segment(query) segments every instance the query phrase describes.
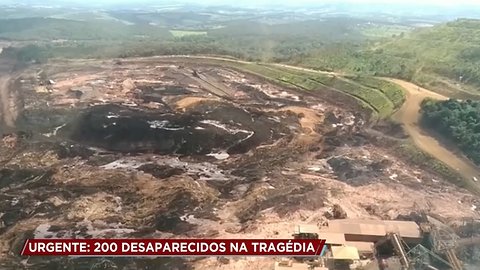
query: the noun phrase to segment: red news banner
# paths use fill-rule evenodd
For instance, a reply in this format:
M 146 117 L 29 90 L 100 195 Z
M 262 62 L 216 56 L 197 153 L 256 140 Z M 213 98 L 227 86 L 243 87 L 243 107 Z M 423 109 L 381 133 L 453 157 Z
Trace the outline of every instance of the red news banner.
M 21 254 L 23 256 L 44 256 L 48 255 L 53 256 L 164 256 L 168 257 L 179 256 L 185 257 L 190 256 L 301 256 L 320 256 L 323 251 L 325 240 L 313 239 L 240 239 L 138 239 L 30 239 L 26 241 Z

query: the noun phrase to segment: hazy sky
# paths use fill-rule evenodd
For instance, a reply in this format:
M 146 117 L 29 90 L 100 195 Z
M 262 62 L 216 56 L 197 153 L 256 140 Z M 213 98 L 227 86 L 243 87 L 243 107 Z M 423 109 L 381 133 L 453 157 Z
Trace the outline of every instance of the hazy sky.
M 480 0 L 345 0 L 345 2 L 360 3 L 381 3 L 385 4 L 389 3 L 393 3 L 410 4 L 414 5 L 417 4 L 422 4 L 443 5 L 451 5 L 480 4 Z M 297 1 L 303 1 L 314 2 L 316 1 L 310 0 L 299 0 Z M 335 1 L 330 1 L 333 2 L 337 2 Z
M 238 5 L 243 3 L 248 4 L 278 4 L 291 5 L 314 4 L 324 4 L 347 3 L 358 3 L 363 4 L 367 3 L 378 4 L 406 4 L 417 5 L 422 4 L 446 6 L 473 5 L 471 4 L 480 5 L 480 0 L 239 0 L 204 0 L 200 1 L 190 0 L 175 0 L 172 2 L 180 3 L 182 2 L 189 3 L 221 4 L 234 4 Z M 120 3 L 120 4 L 145 2 L 163 4 L 167 4 L 171 2 L 167 0 L 93 0 L 53 0 L 58 3 L 61 2 L 67 4 L 70 2 L 79 2 L 97 4 L 111 4 Z M 50 2 L 47 0 L 40 1 L 31 0 L 25 0 L 29 2 L 46 3 Z M 9 0 L 0 0 L 0 4 L 4 1 L 9 2 Z
M 445 5 L 449 5 L 472 4 L 480 4 L 480 0 L 333 0 L 329 1 L 309 0 L 280 0 L 276 1 L 266 0 L 257 0 L 254 2 L 268 2 L 273 3 L 271 2 L 280 3 L 294 3 L 298 4 L 303 3 L 313 4 L 314 3 L 340 3 L 344 2 L 357 3 L 367 3 L 386 4 L 390 3 L 397 4 L 399 3 L 404 4 L 426 4 Z M 224 3 L 233 2 L 237 2 L 228 0 L 224 1 L 218 0 L 214 2 L 226 2 Z M 116 1 L 112 0 L 110 1 Z
M 315 0 L 244 0 L 243 2 L 265 4 L 273 4 L 277 3 L 288 4 L 300 5 L 305 4 L 321 4 L 326 3 L 331 4 L 338 3 L 342 3 L 377 4 L 401 4 L 420 5 L 424 4 L 429 5 L 446 6 L 473 5 L 480 5 L 480 0 L 333 0 L 329 1 Z M 205 0 L 217 3 L 238 3 L 237 1 L 225 0 L 226 1 L 218 0 Z

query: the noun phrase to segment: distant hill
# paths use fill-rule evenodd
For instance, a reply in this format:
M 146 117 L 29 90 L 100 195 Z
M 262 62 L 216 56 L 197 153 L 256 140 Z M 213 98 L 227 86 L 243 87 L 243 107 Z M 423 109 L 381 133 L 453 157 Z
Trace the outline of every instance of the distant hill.
M 95 20 L 81 21 L 38 17 L 36 18 L 0 19 L 0 38 L 9 40 L 54 40 L 58 39 L 69 40 L 132 40 L 146 38 L 151 40 L 168 38 L 173 37 L 168 30 L 163 28 L 146 25 L 139 26 L 135 25 L 127 25 L 116 21 L 102 20 Z
M 30 14 L 27 8 L 0 11 L 9 19 L 0 19 L 0 39 L 32 42 L 41 47 L 37 48 L 29 47 L 25 59 L 33 59 L 32 55 L 44 55 L 40 58 L 63 57 L 113 57 L 146 56 L 162 54 L 194 54 L 198 53 L 225 54 L 253 61 L 282 62 L 325 70 L 340 70 L 351 73 L 402 78 L 459 98 L 480 98 L 480 24 L 480 20 L 462 19 L 429 27 L 417 26 L 421 21 L 406 18 L 393 23 L 388 18 L 364 19 L 348 17 L 331 17 L 322 19 L 308 20 L 294 12 L 280 11 L 264 14 L 260 12 L 251 14 L 243 10 L 236 14 L 233 9 L 228 11 L 218 10 L 210 13 L 189 11 L 93 11 L 62 9 L 36 12 L 30 17 L 21 17 Z M 193 35 L 188 33 L 204 33 L 201 35 Z M 171 33 L 183 33 L 175 36 Z
M 456 81 L 480 85 L 480 20 L 470 20 L 462 19 L 456 21 L 438 25 L 434 27 L 418 30 L 411 33 L 400 38 L 392 40 L 381 47 L 385 50 L 383 53 L 412 60 L 424 71 L 440 75 Z
M 455 21 L 417 29 L 408 33 L 398 34 L 380 42 L 376 41 L 364 46 L 341 44 L 324 48 L 314 52 L 300 60 L 300 64 L 321 69 L 330 69 L 374 75 L 396 77 L 409 80 L 454 95 L 462 84 L 464 92 L 458 97 L 471 97 L 470 93 L 480 94 L 476 89 L 480 86 L 480 20 L 468 19 L 459 19 Z

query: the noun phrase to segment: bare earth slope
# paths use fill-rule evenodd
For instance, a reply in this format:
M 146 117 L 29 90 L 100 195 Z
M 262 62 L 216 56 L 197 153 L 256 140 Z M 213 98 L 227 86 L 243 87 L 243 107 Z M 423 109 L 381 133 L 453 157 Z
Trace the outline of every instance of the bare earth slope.
M 306 223 L 320 226 L 335 216 L 334 209 L 341 208 L 348 218 L 387 219 L 414 219 L 411 213 L 417 210 L 416 204 L 429 207 L 430 214 L 438 216 L 447 224 L 454 225 L 478 217 L 480 202 L 477 196 L 452 184 L 441 176 L 394 155 L 382 136 L 369 133 L 365 120 L 343 95 L 335 96 L 335 103 L 327 102 L 325 95 L 275 84 L 261 77 L 242 72 L 222 62 L 183 58 L 154 57 L 103 61 L 85 60 L 59 60 L 33 67 L 21 74 L 8 96 L 18 94 L 24 105 L 16 123 L 17 130 L 30 132 L 24 136 L 19 132 L 16 143 L 0 143 L 0 269 L 99 269 L 97 265 L 107 265 L 109 269 L 272 269 L 273 259 L 233 258 L 226 262 L 213 258 L 191 261 L 180 258 L 105 258 L 41 257 L 23 258 L 17 255 L 26 238 L 73 237 L 163 238 L 178 237 L 251 238 L 289 238 L 295 225 Z M 52 83 L 45 86 L 36 76 L 41 70 Z

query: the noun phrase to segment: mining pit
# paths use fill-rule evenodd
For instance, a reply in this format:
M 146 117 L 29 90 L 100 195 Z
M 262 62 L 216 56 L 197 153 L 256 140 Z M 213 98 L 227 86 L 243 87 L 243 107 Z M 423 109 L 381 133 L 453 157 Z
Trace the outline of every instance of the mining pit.
M 290 238 L 294 226 L 299 222 L 320 225 L 333 218 L 332 207 L 339 207 L 348 218 L 393 220 L 403 218 L 418 210 L 416 205 L 429 205 L 429 211 L 451 226 L 464 226 L 462 221 L 475 219 L 480 202 L 468 192 L 398 156 L 385 145 L 383 134 L 398 133 L 384 124 L 372 130 L 369 119 L 342 101 L 342 95 L 333 103 L 318 94 L 278 86 L 264 79 L 227 66 L 185 59 L 163 58 L 145 58 L 102 61 L 85 60 L 75 61 L 60 60 L 30 67 L 10 78 L 9 91 L 15 93 L 15 126 L 4 132 L 0 153 L 0 269 L 271 269 L 273 259 L 235 258 L 224 264 L 214 258 L 189 260 L 180 258 L 143 259 L 137 258 L 21 258 L 18 252 L 26 238 L 75 237 L 148 237 Z

